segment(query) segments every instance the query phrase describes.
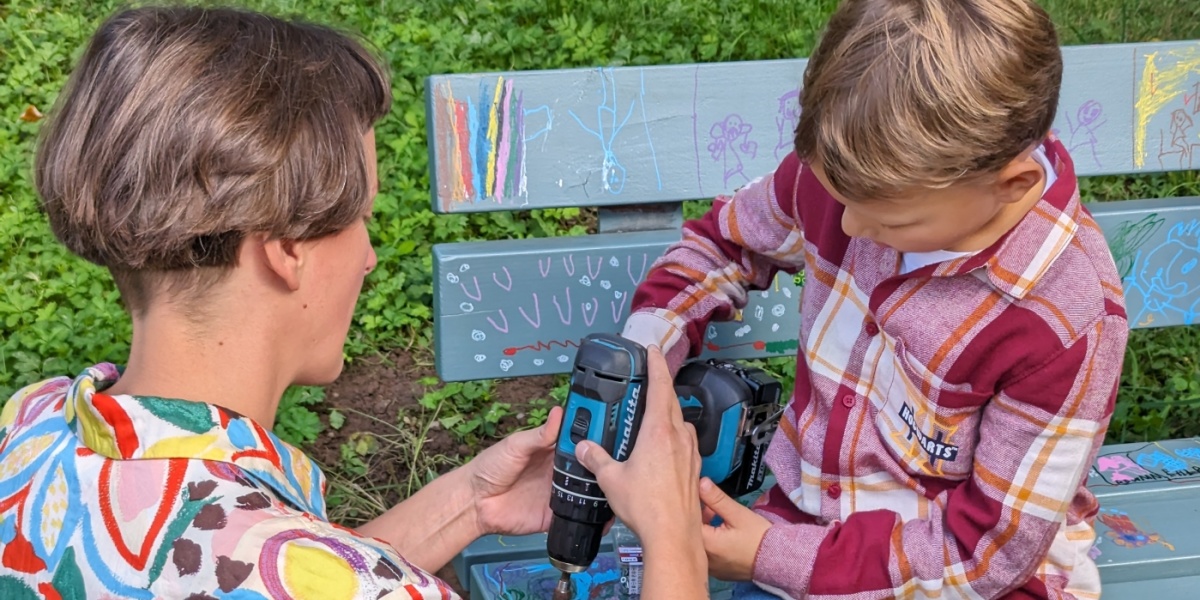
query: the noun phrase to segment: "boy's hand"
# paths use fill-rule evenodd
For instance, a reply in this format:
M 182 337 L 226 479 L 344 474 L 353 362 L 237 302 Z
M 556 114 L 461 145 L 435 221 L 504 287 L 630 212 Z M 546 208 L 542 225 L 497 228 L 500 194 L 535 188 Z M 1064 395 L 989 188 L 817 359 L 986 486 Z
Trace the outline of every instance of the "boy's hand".
M 755 560 L 759 546 L 771 524 L 768 520 L 730 497 L 709 479 L 705 477 L 700 484 L 700 498 L 705 508 L 704 514 L 705 522 L 702 533 L 711 575 L 726 581 L 747 581 L 752 580 Z M 715 527 L 708 525 L 714 516 L 719 516 L 724 523 Z

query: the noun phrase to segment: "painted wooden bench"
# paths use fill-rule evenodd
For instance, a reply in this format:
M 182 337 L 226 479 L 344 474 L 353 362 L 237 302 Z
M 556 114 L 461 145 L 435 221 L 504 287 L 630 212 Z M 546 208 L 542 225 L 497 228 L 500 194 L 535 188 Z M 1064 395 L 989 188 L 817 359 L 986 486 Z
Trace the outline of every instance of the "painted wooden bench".
M 448 381 L 563 373 L 571 366 L 576 341 L 593 331 L 618 331 L 628 315 L 631 294 L 653 261 L 680 236 L 683 201 L 729 193 L 752 178 L 770 171 L 789 150 L 798 114 L 797 93 L 806 60 L 775 61 L 435 76 L 426 86 L 434 211 L 440 212 L 507 211 L 554 207 L 598 207 L 598 233 L 586 236 L 444 244 L 434 247 L 436 364 L 440 376 Z M 1072 152 L 1080 176 L 1200 169 L 1200 41 L 1064 47 L 1066 66 L 1056 132 Z M 1200 445 L 1195 439 L 1147 445 L 1106 447 L 1089 480 L 1103 503 L 1096 549 L 1108 598 L 1190 598 L 1200 579 Z M 1124 281 L 1131 327 L 1192 325 L 1200 310 L 1200 199 L 1148 199 L 1089 205 L 1108 240 Z M 800 319 L 796 309 L 803 277 L 780 276 L 769 290 L 755 294 L 735 321 L 711 325 L 705 341 L 705 356 L 752 358 L 795 354 Z M 470 584 L 475 598 L 529 598 L 544 570 L 544 536 L 517 539 L 485 538 L 456 560 L 461 580 Z M 596 586 L 611 580 L 611 569 L 593 572 Z

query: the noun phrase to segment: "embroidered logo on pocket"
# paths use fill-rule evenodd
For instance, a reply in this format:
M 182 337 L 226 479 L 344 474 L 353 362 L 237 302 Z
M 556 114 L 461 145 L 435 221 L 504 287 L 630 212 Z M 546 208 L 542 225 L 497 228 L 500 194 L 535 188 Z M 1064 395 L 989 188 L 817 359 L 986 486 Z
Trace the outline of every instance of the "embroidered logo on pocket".
M 917 414 L 909 403 L 903 403 L 899 412 L 901 418 L 907 429 L 906 440 L 910 442 L 909 453 L 910 457 L 915 457 L 918 448 L 925 452 L 932 467 L 940 473 L 941 469 L 938 465 L 939 460 L 952 462 L 958 457 L 959 447 L 949 443 L 949 439 L 955 432 L 955 428 L 948 431 L 936 429 L 932 435 L 928 434 L 922 430 L 918 424 Z

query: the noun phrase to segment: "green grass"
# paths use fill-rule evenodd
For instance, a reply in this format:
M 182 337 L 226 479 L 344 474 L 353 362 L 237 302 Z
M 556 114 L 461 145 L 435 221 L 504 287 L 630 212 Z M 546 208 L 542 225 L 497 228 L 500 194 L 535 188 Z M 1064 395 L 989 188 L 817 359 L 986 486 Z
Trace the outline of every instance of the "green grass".
M 585 233 L 590 222 L 588 210 L 558 209 L 517 213 L 435 216 L 430 210 L 422 80 L 434 73 L 563 68 L 602 65 L 640 65 L 794 57 L 808 54 L 835 0 L 662 0 L 577 3 L 563 0 L 480 0 L 466 3 L 446 0 L 252 0 L 247 5 L 285 14 L 300 14 L 362 33 L 392 64 L 396 102 L 392 113 L 377 127 L 382 187 L 371 232 L 379 254 L 379 266 L 368 280 L 347 345 L 348 360 L 397 347 L 429 346 L 432 295 L 430 247 L 437 242 Z M 0 7 L 0 241 L 0 396 L 47 375 L 71 373 L 96 360 L 123 360 L 131 333 L 110 280 L 104 272 L 69 255 L 56 244 L 38 211 L 30 183 L 31 156 L 38 125 L 18 119 L 28 105 L 47 110 L 83 44 L 97 23 L 118 4 L 113 0 L 9 0 Z M 1133 332 L 1110 441 L 1199 434 L 1200 334 L 1195 327 Z M 1193 0 L 1045 0 L 1066 45 L 1200 38 L 1200 3 Z M 1084 197 L 1095 200 L 1200 195 L 1200 177 L 1195 173 L 1097 178 L 1083 182 Z M 322 402 L 317 392 L 291 392 L 281 411 L 280 432 L 297 441 L 313 440 L 322 426 L 312 412 Z M 438 417 L 470 436 L 486 435 L 497 415 L 470 413 L 478 403 L 459 402 Z M 790 379 L 787 361 L 771 361 L 767 366 Z

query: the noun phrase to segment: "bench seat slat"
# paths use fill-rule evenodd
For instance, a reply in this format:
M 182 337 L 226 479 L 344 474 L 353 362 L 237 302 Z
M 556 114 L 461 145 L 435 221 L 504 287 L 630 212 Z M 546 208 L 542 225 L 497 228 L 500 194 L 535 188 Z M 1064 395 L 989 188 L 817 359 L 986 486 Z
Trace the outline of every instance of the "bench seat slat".
M 470 212 L 570 206 L 595 206 L 680 201 L 729 193 L 755 176 L 771 170 L 788 151 L 798 115 L 797 94 L 806 59 L 451 75 L 429 77 L 426 89 L 433 206 L 437 212 Z M 1200 148 L 1185 150 L 1185 143 L 1200 142 L 1200 116 L 1190 99 L 1200 91 L 1200 44 L 1194 41 L 1064 47 L 1064 83 L 1055 128 L 1073 154 L 1081 176 L 1200 168 Z
M 1104 446 L 1089 473 L 1088 487 L 1097 495 L 1103 510 L 1095 525 L 1098 539 L 1094 551 L 1103 584 L 1103 597 L 1107 600 L 1123 600 L 1192 598 L 1200 585 L 1200 437 L 1149 443 Z M 558 574 L 548 563 L 545 554 L 546 534 L 514 537 L 488 536 L 477 541 L 455 559 L 454 565 L 461 581 L 468 582 L 473 598 L 492 599 L 505 598 L 512 592 L 525 592 L 536 598 L 539 586 L 552 585 Z M 602 596 L 618 575 L 611 559 L 611 539 L 605 536 L 600 559 L 585 576 L 575 579 L 593 597 Z M 728 585 L 715 584 L 712 598 L 729 598 Z M 1157 535 L 1157 542 L 1139 537 Z M 752 497 L 741 499 L 747 504 Z

